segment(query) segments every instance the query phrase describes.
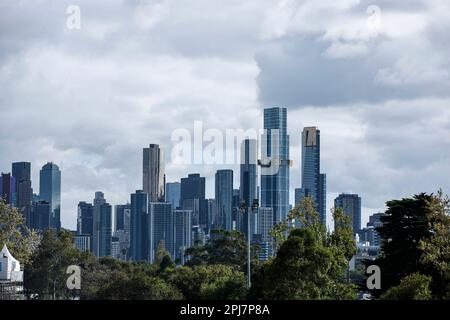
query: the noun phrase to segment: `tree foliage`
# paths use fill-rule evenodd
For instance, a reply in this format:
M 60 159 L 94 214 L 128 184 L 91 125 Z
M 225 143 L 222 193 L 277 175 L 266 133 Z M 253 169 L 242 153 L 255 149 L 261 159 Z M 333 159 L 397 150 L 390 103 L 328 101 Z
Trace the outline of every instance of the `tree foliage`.
M 39 243 L 40 239 L 39 235 L 35 231 L 31 231 L 25 224 L 25 219 L 18 209 L 9 206 L 2 200 L 0 200 L 0 250 L 6 244 L 12 255 L 23 265 L 28 265 L 31 261 L 32 255 Z
M 231 266 L 238 270 L 245 271 L 247 264 L 247 244 L 243 234 L 237 231 L 217 230 L 213 230 L 211 233 L 211 237 L 205 245 L 193 247 L 186 250 L 186 256 L 189 256 L 190 258 L 186 265 L 188 266 L 213 265 L 222 265 Z M 256 246 L 252 246 L 251 261 L 252 267 L 256 266 L 259 262 L 257 255 L 258 248 Z
M 431 277 L 431 289 L 433 297 L 438 299 L 450 298 L 450 223 L 448 198 L 440 191 L 435 195 L 421 194 L 399 200 L 387 201 L 386 217 L 382 217 L 383 225 L 378 230 L 382 239 L 382 253 L 381 257 L 372 262 L 380 267 L 382 274 L 382 287 L 380 292 L 375 292 L 376 296 L 384 293 L 391 288 L 399 286 L 401 279 L 416 273 Z
M 334 211 L 334 216 L 339 226 L 332 234 L 327 233 L 326 227 L 320 222 L 319 215 L 314 208 L 314 204 L 310 198 L 306 197 L 289 215 L 288 220 L 281 223 L 276 227 L 273 236 L 278 239 L 279 248 L 273 261 L 266 263 L 257 276 L 258 281 L 249 294 L 253 297 L 268 299 L 354 299 L 356 295 L 354 286 L 347 282 L 346 273 L 349 261 L 356 251 L 355 243 L 352 235 L 350 222 L 340 210 Z M 288 231 L 288 237 L 283 236 Z
M 427 300 L 431 299 L 431 292 L 430 288 L 431 278 L 430 276 L 426 276 L 418 273 L 415 273 L 402 278 L 398 286 L 392 287 L 387 290 L 387 292 L 382 295 L 380 299 L 387 300 Z

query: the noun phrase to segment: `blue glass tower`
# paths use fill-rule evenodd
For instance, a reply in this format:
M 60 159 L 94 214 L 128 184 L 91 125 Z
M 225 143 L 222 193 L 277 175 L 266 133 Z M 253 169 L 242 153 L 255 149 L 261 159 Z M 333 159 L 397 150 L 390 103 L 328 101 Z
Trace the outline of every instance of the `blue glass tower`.
M 100 213 L 99 236 L 99 257 L 111 256 L 112 231 L 112 207 L 109 203 L 105 203 L 100 205 Z
M 149 227 L 149 207 L 148 194 L 141 190 L 137 190 L 135 193 L 131 194 L 131 198 L 130 239 L 130 256 L 133 261 L 150 261 L 151 239 L 151 231 Z
M 181 187 L 181 186 L 180 182 L 169 182 L 171 183 L 166 183 L 166 201 L 171 203 L 173 209 L 180 207 Z
M 289 168 L 290 164 L 289 155 L 289 136 L 287 133 L 287 109 L 276 107 L 274 108 L 268 108 L 264 109 L 264 128 L 265 132 L 263 136 L 262 143 L 261 176 L 261 206 L 264 207 L 272 208 L 274 223 L 277 223 L 286 218 L 289 210 Z
M 302 196 L 296 198 L 296 203 L 297 205 L 303 196 L 307 196 L 311 197 L 316 205 L 317 210 L 319 213 L 322 223 L 326 225 L 326 175 L 320 173 L 320 130 L 315 127 L 305 127 L 302 134 L 302 174 L 301 178 L 302 186 L 301 190 Z
M 233 171 L 228 169 L 223 170 L 217 170 L 215 177 L 215 198 L 217 207 L 218 227 L 225 230 L 232 230 L 233 196 Z
M 240 176 L 240 200 L 243 201 L 248 209 L 244 214 L 244 216 L 238 221 L 242 221 L 242 225 L 241 229 L 247 238 L 248 228 L 248 219 L 247 215 L 252 206 L 254 200 L 258 198 L 257 191 L 257 141 L 254 139 L 247 139 L 242 142 L 241 151 Z M 257 232 L 256 227 L 255 214 L 251 214 L 251 236 Z
M 25 218 L 27 226 L 31 227 L 31 220 L 32 198 L 33 193 L 31 179 L 31 163 L 27 162 L 16 162 L 12 164 L 12 174 L 15 179 L 16 183 L 16 198 L 15 205 L 21 212 Z
M 150 226 L 152 237 L 152 247 L 151 262 L 153 262 L 156 255 L 157 249 L 160 243 L 164 243 L 165 249 L 170 253 L 172 257 L 174 256 L 173 233 L 173 216 L 172 207 L 170 203 L 157 202 L 150 202 Z
M 77 227 L 77 235 L 90 235 L 90 251 L 92 251 L 92 242 L 94 232 L 93 231 L 94 222 L 93 221 L 93 204 L 89 203 L 83 201 L 78 204 Z
M 59 230 L 61 226 L 60 213 L 61 191 L 61 173 L 58 166 L 51 161 L 43 166 L 40 172 L 40 199 L 49 203 L 51 206 L 50 229 L 54 229 Z

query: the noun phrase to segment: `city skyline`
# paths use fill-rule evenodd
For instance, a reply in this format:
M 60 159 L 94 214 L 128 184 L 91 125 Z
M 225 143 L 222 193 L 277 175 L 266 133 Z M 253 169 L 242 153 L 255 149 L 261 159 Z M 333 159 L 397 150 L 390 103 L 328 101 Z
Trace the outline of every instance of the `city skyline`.
M 80 30 L 67 29 L 67 1 L 45 4 L 6 2 L 1 11 L 0 83 L 2 87 L 0 111 L 3 120 L 0 129 L 0 171 L 11 172 L 11 163 L 21 161 L 31 162 L 33 190 L 38 193 L 40 167 L 51 160 L 61 168 L 61 218 L 63 227 L 75 229 L 78 201 L 90 201 L 96 191 L 102 191 L 111 205 L 127 203 L 130 193 L 142 188 L 142 149 L 153 143 L 171 150 L 171 132 L 183 127 L 192 132 L 194 121 L 201 121 L 205 129 L 262 129 L 264 107 L 286 107 L 289 113 L 287 126 L 291 142 L 290 199 L 293 204 L 294 189 L 301 186 L 300 176 L 301 132 L 303 127 L 316 126 L 321 130 L 321 170 L 327 174 L 327 216 L 335 198 L 342 192 L 357 193 L 362 197 L 362 226 L 368 221 L 369 214 L 384 210 L 384 201 L 421 192 L 434 192 L 441 186 L 446 193 L 450 190 L 450 89 L 447 37 L 449 5 L 446 1 L 420 1 L 393 3 L 382 1 L 378 4 L 382 19 L 379 25 L 374 24 L 370 1 L 339 2 L 326 7 L 319 1 L 304 1 L 301 7 L 294 1 L 247 1 L 241 4 L 199 0 L 189 4 L 162 0 L 114 2 L 107 6 L 79 0 L 82 21 Z M 206 197 L 214 196 L 214 176 L 217 169 L 231 169 L 227 166 L 175 165 L 166 162 L 166 182 L 173 182 L 194 172 L 206 178 Z M 238 168 L 233 167 L 234 188 L 238 188 Z M 229 16 L 233 17 L 234 25 L 229 24 Z

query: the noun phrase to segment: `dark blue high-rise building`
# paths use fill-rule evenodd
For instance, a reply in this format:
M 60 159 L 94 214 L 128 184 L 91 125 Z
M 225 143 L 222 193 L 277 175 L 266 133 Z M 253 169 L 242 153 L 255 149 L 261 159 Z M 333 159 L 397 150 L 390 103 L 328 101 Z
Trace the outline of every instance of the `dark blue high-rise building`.
M 51 216 L 51 206 L 48 202 L 44 201 L 33 202 L 31 217 L 29 223 L 29 227 L 32 229 L 42 231 L 48 230 L 50 228 Z
M 334 204 L 335 208 L 341 208 L 347 216 L 351 219 L 352 223 L 352 227 L 354 235 L 355 235 L 360 231 L 361 227 L 361 198 L 356 194 L 350 194 L 342 193 L 335 199 Z
M 104 203 L 100 205 L 100 213 L 99 236 L 99 257 L 111 256 L 112 230 L 112 207 L 109 203 Z
M 248 210 L 243 215 L 242 220 L 242 231 L 247 237 L 248 229 L 248 219 L 247 215 L 252 206 L 254 200 L 258 198 L 257 189 L 257 141 L 254 139 L 247 139 L 242 142 L 241 149 L 240 178 L 240 200 L 244 203 Z M 252 235 L 256 233 L 255 214 L 250 214 L 251 222 L 251 226 L 253 226 L 250 231 Z
M 301 190 L 302 196 L 296 199 L 296 205 L 300 201 L 303 196 L 308 196 L 312 198 L 319 213 L 322 223 L 326 225 L 326 175 L 320 172 L 320 130 L 315 127 L 305 127 L 302 134 L 302 153 L 301 157 L 302 161 L 302 173 L 301 178 L 302 186 Z
M 40 172 L 40 200 L 47 201 L 51 206 L 50 228 L 53 229 L 59 230 L 61 226 L 60 214 L 61 196 L 61 172 L 59 168 L 55 163 L 49 162 L 43 166 Z
M 232 230 L 232 223 L 233 201 L 233 171 L 229 169 L 225 169 L 223 170 L 218 170 L 215 175 L 215 197 L 217 208 L 217 213 L 219 228 L 226 230 Z
M 176 209 L 180 207 L 181 190 L 181 186 L 180 182 L 169 182 L 171 183 L 166 183 L 166 201 L 170 203 L 171 203 L 173 209 Z
M 15 186 L 16 194 L 15 201 L 15 205 L 21 212 L 25 218 L 27 226 L 31 227 L 32 196 L 33 194 L 31 178 L 31 163 L 27 162 L 16 162 L 12 164 L 12 175 L 15 179 L 16 184 Z
M 128 204 L 116 205 L 115 208 L 115 220 L 116 226 L 115 230 L 125 230 L 125 225 L 126 215 L 131 213 L 130 212 L 131 210 L 131 206 L 128 202 Z
M 0 200 L 4 200 L 6 204 L 14 205 L 15 201 L 16 191 L 16 181 L 14 177 L 9 173 L 1 173 L 0 178 Z
M 152 247 L 151 262 L 153 262 L 157 252 L 158 247 L 162 242 L 164 245 L 166 250 L 170 253 L 173 258 L 174 254 L 173 216 L 172 207 L 170 203 L 157 202 L 150 202 L 150 227 L 152 238 Z
M 182 210 L 192 210 L 192 225 L 200 225 L 202 220 L 202 227 L 207 228 L 208 226 L 203 224 L 206 220 L 207 214 L 206 210 L 207 206 L 205 202 L 205 178 L 200 176 L 200 174 L 190 174 L 185 178 L 181 178 L 180 206 Z
M 87 202 L 82 201 L 78 203 L 77 229 L 77 234 L 88 234 L 92 236 L 93 232 L 93 206 L 91 203 L 87 203 Z
M 287 109 L 276 107 L 274 108 L 268 108 L 264 109 L 264 133 L 261 146 L 261 150 L 262 158 L 260 163 L 261 167 L 261 206 L 264 207 L 272 208 L 274 217 L 274 223 L 278 223 L 282 220 L 286 219 L 289 209 L 289 169 L 291 162 L 289 158 L 289 136 L 287 133 Z
M 150 222 L 149 213 L 149 207 L 148 194 L 141 190 L 137 190 L 135 193 L 131 194 L 131 198 L 130 239 L 130 256 L 133 261 L 150 261 L 151 255 L 150 256 L 151 248 L 151 232 L 149 222 Z
M 92 243 L 93 253 L 96 257 L 100 257 L 100 245 L 101 239 L 100 241 L 101 234 L 100 236 L 101 220 L 101 205 L 105 204 L 106 202 L 103 192 L 99 191 L 95 192 L 95 197 L 93 201 L 93 236 Z

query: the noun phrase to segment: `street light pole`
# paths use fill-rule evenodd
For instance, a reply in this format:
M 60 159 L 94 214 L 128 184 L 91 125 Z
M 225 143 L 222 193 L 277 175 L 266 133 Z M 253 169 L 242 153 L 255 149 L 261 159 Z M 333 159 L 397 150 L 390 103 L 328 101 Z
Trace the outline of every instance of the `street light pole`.
M 251 226 L 250 211 L 248 207 L 246 208 L 247 214 L 247 249 L 248 247 L 247 254 L 247 273 L 248 275 L 247 284 L 249 290 L 251 286 L 251 240 L 250 242 L 251 237 L 250 232 L 251 234 Z

